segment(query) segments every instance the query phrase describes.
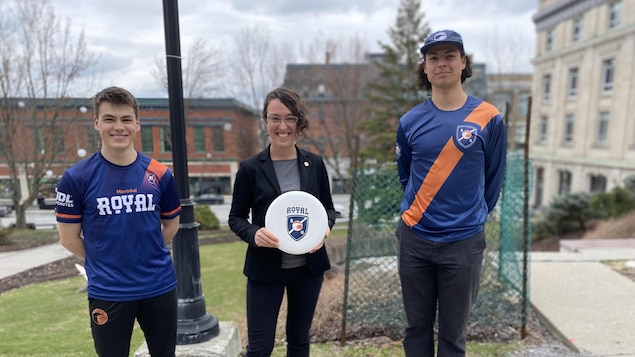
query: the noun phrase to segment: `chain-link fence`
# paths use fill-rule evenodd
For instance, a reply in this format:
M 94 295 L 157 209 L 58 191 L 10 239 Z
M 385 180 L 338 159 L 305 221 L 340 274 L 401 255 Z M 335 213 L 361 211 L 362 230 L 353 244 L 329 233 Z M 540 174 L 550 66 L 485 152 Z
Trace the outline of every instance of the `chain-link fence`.
M 384 335 L 396 338 L 401 337 L 405 322 L 397 262 L 397 243 L 395 232 L 400 216 L 399 204 L 403 195 L 395 167 L 357 171 L 353 179 L 351 197 L 351 210 L 353 219 L 349 221 L 344 297 L 342 338 L 346 338 L 348 332 L 363 329 L 367 335 Z M 468 339 L 483 341 L 503 341 L 519 338 L 526 325 L 529 302 L 527 259 L 530 233 L 526 221 L 527 215 L 526 200 L 528 183 L 526 179 L 529 166 L 525 164 L 522 152 L 509 152 L 504 186 L 496 209 L 490 216 L 486 225 L 487 250 L 485 255 L 478 297 L 473 309 L 468 332 Z

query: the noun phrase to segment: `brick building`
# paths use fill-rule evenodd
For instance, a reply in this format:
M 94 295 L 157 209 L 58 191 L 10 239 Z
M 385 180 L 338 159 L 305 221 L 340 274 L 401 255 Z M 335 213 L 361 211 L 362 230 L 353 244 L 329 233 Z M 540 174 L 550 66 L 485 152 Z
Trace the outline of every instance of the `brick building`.
M 25 100 L 11 100 L 20 104 L 12 113 L 15 117 L 12 121 L 19 129 L 11 145 L 13 160 L 20 169 L 18 174 L 23 200 L 29 191 L 28 180 L 38 176 L 34 172 L 46 168 L 44 189 L 50 188 L 67 167 L 98 150 L 99 138 L 93 127 L 91 99 L 74 98 L 65 100 L 61 106 L 59 100 L 24 104 Z M 231 194 L 235 175 L 240 160 L 259 152 L 257 111 L 234 99 L 185 99 L 186 116 L 186 140 L 190 189 L 192 195 L 209 192 Z M 135 145 L 136 149 L 172 167 L 172 147 L 168 98 L 139 98 L 140 108 L 141 131 L 137 135 Z M 3 144 L 0 153 L 0 198 L 4 201 L 10 198 L 13 191 L 8 184 L 10 175 L 6 153 L 10 146 Z M 50 122 L 54 116 L 56 125 L 42 129 L 38 123 Z M 53 162 L 49 167 L 46 162 Z M 5 122 L 3 128 L 8 126 Z

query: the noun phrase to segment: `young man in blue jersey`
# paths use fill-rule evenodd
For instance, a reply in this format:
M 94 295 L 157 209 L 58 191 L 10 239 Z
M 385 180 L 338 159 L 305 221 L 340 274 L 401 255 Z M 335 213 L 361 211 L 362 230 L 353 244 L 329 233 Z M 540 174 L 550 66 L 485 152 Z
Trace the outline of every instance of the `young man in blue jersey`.
M 150 354 L 154 357 L 160 356 L 171 357 L 175 356 L 177 315 L 176 277 L 168 245 L 177 233 L 181 206 L 172 172 L 168 167 L 135 150 L 134 143 L 140 128 L 138 100 L 124 88 L 108 87 L 93 97 L 94 127 L 99 133 L 101 141 L 100 151 L 70 167 L 64 173 L 57 186 L 56 216 L 61 244 L 79 258 L 84 259 L 88 282 L 87 290 L 90 320 L 95 349 L 99 356 L 128 356 L 133 325 L 136 318 L 144 333 Z
M 400 181 L 404 190 L 404 197 L 401 203 L 401 220 L 397 232 L 399 243 L 399 271 L 407 320 L 403 343 L 406 356 L 435 356 L 434 326 L 438 316 L 438 356 L 465 356 L 466 330 L 471 308 L 477 294 L 485 245 L 484 223 L 497 202 L 504 175 L 506 152 L 506 132 L 503 120 L 498 110 L 490 104 L 465 93 L 462 88 L 463 81 L 471 75 L 471 63 L 464 50 L 461 36 L 453 30 L 433 32 L 425 41 L 421 51 L 423 58 L 418 71 L 418 83 L 422 89 L 431 91 L 431 98 L 415 106 L 400 119 L 397 134 L 396 152 Z

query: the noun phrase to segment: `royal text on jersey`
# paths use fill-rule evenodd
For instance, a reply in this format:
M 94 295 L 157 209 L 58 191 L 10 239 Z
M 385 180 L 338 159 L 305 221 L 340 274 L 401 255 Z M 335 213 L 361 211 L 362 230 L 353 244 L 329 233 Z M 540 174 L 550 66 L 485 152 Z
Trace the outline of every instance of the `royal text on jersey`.
M 129 194 L 127 195 L 117 195 L 109 197 L 101 197 L 97 198 L 97 209 L 100 215 L 107 215 L 137 212 L 155 211 L 155 205 L 153 202 L 153 194 Z

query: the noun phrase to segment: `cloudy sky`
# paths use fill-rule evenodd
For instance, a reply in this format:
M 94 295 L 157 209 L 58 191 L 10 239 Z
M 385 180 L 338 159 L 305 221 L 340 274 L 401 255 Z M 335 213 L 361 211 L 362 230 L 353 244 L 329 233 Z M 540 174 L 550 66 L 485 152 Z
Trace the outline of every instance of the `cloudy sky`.
M 229 48 L 235 35 L 244 28 L 256 25 L 268 28 L 274 40 L 297 43 L 304 43 L 319 36 L 334 38 L 356 36 L 362 39 L 371 52 L 379 50 L 378 42 L 390 43 L 387 32 L 395 23 L 399 0 L 271 0 L 264 1 L 247 0 L 179 0 L 179 10 L 182 54 L 194 39 L 204 37 L 217 49 Z M 139 97 L 165 97 L 166 95 L 150 74 L 156 58 L 165 58 L 163 11 L 163 0 L 49 0 L 57 15 L 72 20 L 72 31 L 84 30 L 89 49 L 99 56 L 99 61 L 94 70 L 100 74 L 100 85 L 118 85 L 126 87 Z M 530 72 L 535 40 L 534 27 L 531 17 L 537 10 L 538 0 L 422 0 L 422 10 L 432 31 L 450 28 L 462 34 L 467 52 L 473 54 L 475 62 L 486 62 L 490 71 Z

